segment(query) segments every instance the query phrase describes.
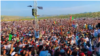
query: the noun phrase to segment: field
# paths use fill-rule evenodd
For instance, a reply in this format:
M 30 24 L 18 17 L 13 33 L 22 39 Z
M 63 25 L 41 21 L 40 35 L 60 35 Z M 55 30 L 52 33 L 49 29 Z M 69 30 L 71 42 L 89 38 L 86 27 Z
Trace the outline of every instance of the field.
M 57 19 L 61 18 L 60 19 L 66 18 L 66 19 L 70 17 L 71 16 L 73 16 L 75 18 L 80 18 L 84 17 L 88 18 L 86 17 L 93 18 L 100 18 L 100 12 L 91 12 L 93 13 L 90 12 L 86 13 L 74 14 L 65 15 L 53 16 L 41 17 L 37 18 L 40 19 L 55 19 L 53 18 Z M 30 17 L 26 17 L 14 16 L 1 16 L 1 21 L 13 21 L 26 20 L 34 20 L 34 18 Z
M 1 21 L 13 21 L 26 20 L 33 20 L 33 18 L 27 17 L 14 16 L 1 16 Z

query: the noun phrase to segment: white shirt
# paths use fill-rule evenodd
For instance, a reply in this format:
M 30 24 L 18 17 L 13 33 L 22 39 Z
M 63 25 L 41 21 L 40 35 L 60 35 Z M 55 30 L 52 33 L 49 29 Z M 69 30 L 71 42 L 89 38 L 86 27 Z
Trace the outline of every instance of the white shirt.
M 11 44 L 7 45 L 7 48 L 10 49 L 11 48 Z
M 78 26 L 78 24 L 75 25 Z
M 20 44 L 19 47 L 22 47 L 23 45 L 24 44 Z
M 11 56 L 14 56 L 16 52 L 12 52 Z
M 72 46 L 75 42 L 73 39 L 71 42 Z
M 85 38 L 86 41 L 90 41 L 89 40 L 88 36 L 87 38 Z
M 7 49 L 7 45 L 4 45 L 5 49 Z

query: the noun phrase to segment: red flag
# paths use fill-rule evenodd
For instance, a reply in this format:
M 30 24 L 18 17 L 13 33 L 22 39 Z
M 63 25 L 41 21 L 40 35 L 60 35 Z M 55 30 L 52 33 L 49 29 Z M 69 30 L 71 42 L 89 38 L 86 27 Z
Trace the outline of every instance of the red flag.
M 70 18 L 70 22 L 72 18 L 72 17 L 71 15 Z

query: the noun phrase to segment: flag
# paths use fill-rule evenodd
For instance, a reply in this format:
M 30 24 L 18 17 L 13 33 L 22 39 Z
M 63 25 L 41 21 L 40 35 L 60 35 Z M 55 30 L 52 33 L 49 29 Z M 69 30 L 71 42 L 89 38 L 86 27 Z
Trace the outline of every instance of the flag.
M 74 20 L 74 17 L 70 16 L 70 21 Z
M 9 41 L 13 40 L 12 39 L 12 34 L 9 34 Z
M 38 9 L 43 9 L 43 7 L 38 7 Z
M 54 24 L 56 24 L 56 21 L 54 21 Z
M 72 17 L 71 15 L 70 18 L 70 22 L 72 18 Z
M 72 17 L 71 21 L 74 20 L 74 17 Z

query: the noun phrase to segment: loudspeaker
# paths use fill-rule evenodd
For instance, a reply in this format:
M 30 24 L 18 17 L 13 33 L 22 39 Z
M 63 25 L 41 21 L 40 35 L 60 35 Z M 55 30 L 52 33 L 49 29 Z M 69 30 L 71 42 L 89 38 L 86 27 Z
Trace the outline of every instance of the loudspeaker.
M 36 9 L 32 9 L 32 14 L 33 16 L 37 16 L 37 10 Z

